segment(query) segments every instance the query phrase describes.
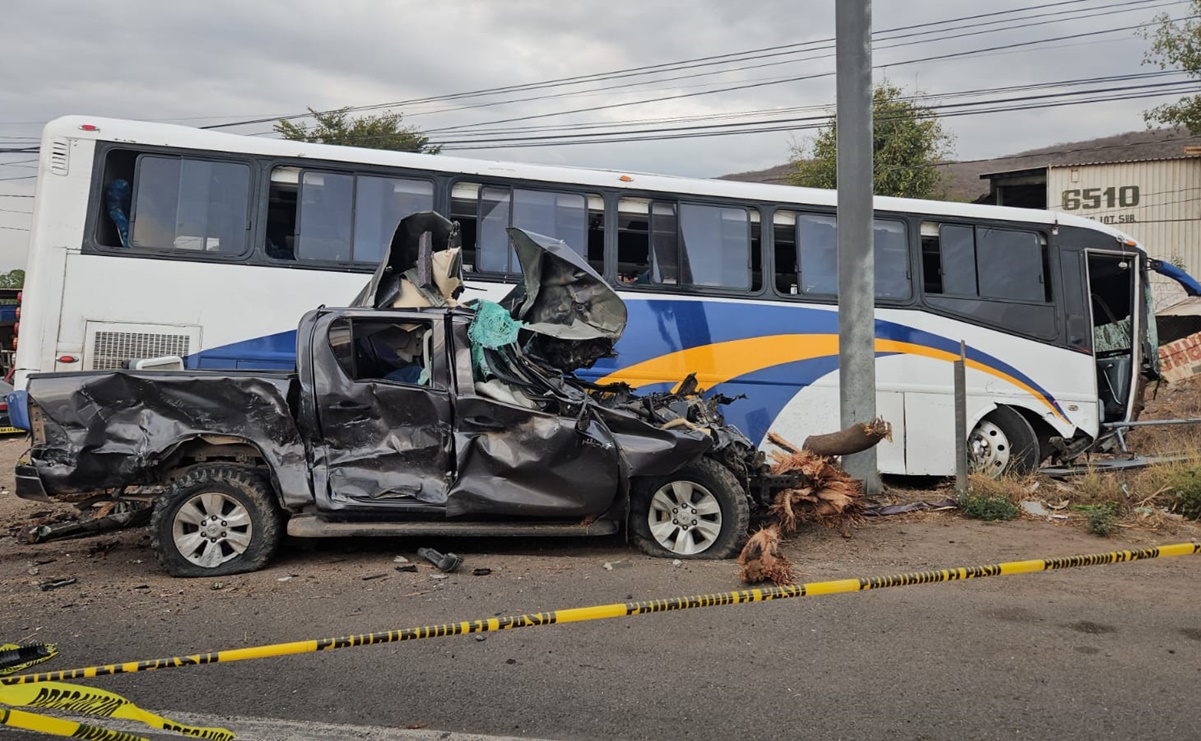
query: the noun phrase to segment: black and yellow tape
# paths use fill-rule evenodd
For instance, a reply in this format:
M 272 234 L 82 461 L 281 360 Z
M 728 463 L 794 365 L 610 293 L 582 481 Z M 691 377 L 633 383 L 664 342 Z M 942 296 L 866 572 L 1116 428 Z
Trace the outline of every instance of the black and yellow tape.
M 43 734 L 99 741 L 149 741 L 145 737 L 133 735 L 125 732 L 112 730 L 72 721 L 11 709 L 0 705 L 0 725 Z
M 705 595 L 619 603 L 505 617 L 499 617 L 357 635 L 273 644 L 199 654 L 0 678 L 0 685 L 40 683 L 256 659 L 394 642 L 622 617 L 688 609 L 769 601 L 789 598 L 865 591 L 875 589 L 981 578 L 1190 555 L 1201 552 L 1201 544 L 1183 543 L 1152 548 L 1039 560 L 1016 561 L 984 566 L 947 569 L 873 578 L 851 579 L 736 591 Z
M 0 677 L 24 670 L 53 658 L 58 653 L 56 644 L 41 643 L 21 645 L 8 643 L 0 645 Z
M 186 736 L 217 741 L 230 741 L 236 737 L 227 729 L 190 726 L 172 721 L 141 708 L 120 695 L 91 687 L 53 682 L 0 686 L 0 724 L 57 735 L 93 739 L 134 739 L 138 737 L 125 733 L 108 730 L 14 709 L 27 708 L 137 721 L 150 727 L 178 733 Z

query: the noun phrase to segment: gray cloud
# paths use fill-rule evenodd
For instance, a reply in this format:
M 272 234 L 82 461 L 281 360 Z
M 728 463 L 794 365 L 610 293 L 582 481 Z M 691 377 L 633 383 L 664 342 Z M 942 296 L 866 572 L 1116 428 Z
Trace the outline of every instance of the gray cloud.
M 719 0 L 612 0 L 596 2 L 450 0 L 440 3 L 375 0 L 163 3 L 152 0 L 44 0 L 7 5 L 0 29 L 4 82 L 0 89 L 0 147 L 37 135 L 42 122 L 67 113 L 173 120 L 199 125 L 217 120 L 296 113 L 306 109 L 382 103 L 662 63 L 833 37 L 833 0 L 768 0 L 750 5 Z M 902 64 L 921 57 L 1143 23 L 1162 10 L 1179 14 L 1183 4 L 1152 4 L 1135 12 L 1038 25 L 1020 30 L 890 48 L 907 40 L 876 43 L 877 76 L 929 94 L 1140 71 L 1145 42 L 1129 31 L 1042 47 L 917 64 Z M 729 137 L 465 152 L 469 156 L 706 176 L 778 165 L 806 132 L 780 132 Z M 961 158 L 980 158 L 1142 128 L 1141 111 L 1156 101 L 1137 101 L 946 119 Z M 526 125 L 609 122 L 829 104 L 835 96 L 831 77 L 530 122 Z M 629 90 L 475 109 L 451 110 L 447 103 L 402 107 L 409 123 L 431 129 L 702 90 L 715 81 L 704 78 Z M 987 4 L 934 0 L 875 0 L 873 26 L 879 30 L 1034 5 L 1033 0 L 1001 0 Z M 834 71 L 834 59 L 829 57 L 716 77 L 724 85 Z M 0 270 L 19 263 L 26 233 L 0 228 Z M 0 180 L 0 193 L 32 192 L 32 180 Z M 3 165 L 18 158 L 0 156 L 0 179 L 26 176 L 33 170 Z M 2 210 L 0 227 L 24 227 L 29 218 Z M 246 134 L 269 131 L 269 123 L 240 129 Z M 18 199 L 0 198 L 0 209 L 10 209 Z M 1104 0 L 1088 0 L 1081 7 L 1108 5 Z

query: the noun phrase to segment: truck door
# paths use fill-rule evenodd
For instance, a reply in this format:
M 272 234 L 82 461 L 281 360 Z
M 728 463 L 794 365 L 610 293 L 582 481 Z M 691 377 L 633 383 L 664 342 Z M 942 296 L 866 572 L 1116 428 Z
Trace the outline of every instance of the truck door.
M 313 392 L 319 438 L 314 444 L 314 487 L 319 509 L 351 512 L 444 509 L 451 468 L 451 406 L 445 355 L 444 322 L 438 317 L 394 313 L 329 315 L 313 329 Z
M 623 489 L 623 467 L 618 448 L 608 428 L 586 416 L 577 418 L 523 405 L 520 400 L 507 400 L 491 396 L 473 383 L 466 320 L 454 324 L 457 393 L 455 424 L 456 479 L 448 494 L 447 515 L 489 515 L 568 519 L 606 513 L 615 503 Z

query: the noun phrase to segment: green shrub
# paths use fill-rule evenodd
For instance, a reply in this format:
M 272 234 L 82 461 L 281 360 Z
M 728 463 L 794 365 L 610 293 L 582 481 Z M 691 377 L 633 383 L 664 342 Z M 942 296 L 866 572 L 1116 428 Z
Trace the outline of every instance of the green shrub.
M 970 494 L 959 499 L 958 505 L 961 511 L 968 517 L 988 521 L 1015 519 L 1019 513 L 1018 506 L 1008 499 L 1000 496 L 974 495 Z
M 1116 528 L 1118 509 L 1116 503 L 1108 502 L 1103 504 L 1085 505 L 1078 505 L 1074 508 L 1084 513 L 1087 519 L 1087 525 L 1090 532 L 1103 537 L 1110 535 Z
M 1201 519 L 1201 468 L 1188 468 L 1176 472 L 1172 477 L 1170 483 L 1173 489 L 1171 505 L 1171 510 L 1191 519 Z

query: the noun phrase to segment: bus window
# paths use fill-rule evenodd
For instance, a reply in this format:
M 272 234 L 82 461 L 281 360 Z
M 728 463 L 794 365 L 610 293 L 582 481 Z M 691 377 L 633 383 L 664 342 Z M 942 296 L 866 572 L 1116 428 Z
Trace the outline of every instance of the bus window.
M 921 229 L 924 302 L 930 307 L 955 314 L 981 325 L 1049 340 L 1058 335 L 1058 321 L 1048 278 L 1046 239 L 1040 232 L 969 225 L 922 222 Z
M 250 171 L 246 164 L 154 155 L 140 155 L 137 160 L 129 229 L 130 245 L 135 248 L 157 250 L 188 250 L 238 255 L 245 251 L 248 240 L 248 203 Z
M 644 284 L 719 287 L 747 290 L 753 288 L 751 255 L 758 243 L 752 239 L 751 219 L 749 209 L 738 207 L 720 207 L 660 200 L 652 202 L 644 199 L 623 198 L 619 203 L 618 278 L 621 283 L 629 285 Z
M 599 195 L 535 190 L 499 185 L 481 185 L 470 183 L 456 183 L 452 192 L 451 218 L 460 222 L 464 252 L 464 268 L 467 272 L 505 274 L 516 274 L 520 270 L 506 230 L 511 226 L 558 239 L 586 258 L 598 272 L 603 271 L 603 201 Z
M 433 209 L 434 187 L 432 181 L 312 170 L 302 171 L 295 167 L 276 167 L 271 177 L 265 247 L 268 256 L 277 259 L 347 264 L 356 263 L 377 264 L 382 257 L 400 220 L 412 213 Z
M 353 175 L 322 172 L 305 171 L 301 178 L 295 255 L 298 260 L 311 261 L 349 262 L 351 257 L 354 181 Z
M 1051 300 L 1047 275 L 1045 241 L 1037 232 L 988 227 L 933 223 L 925 222 L 922 228 L 923 273 L 926 293 L 972 298 L 1033 303 L 1045 303 Z
M 832 215 L 778 211 L 775 216 L 777 243 L 777 288 L 782 293 L 833 297 L 838 295 L 837 250 L 837 218 Z M 875 218 L 873 225 L 875 296 L 881 299 L 907 300 L 912 296 L 907 228 L 904 221 Z

